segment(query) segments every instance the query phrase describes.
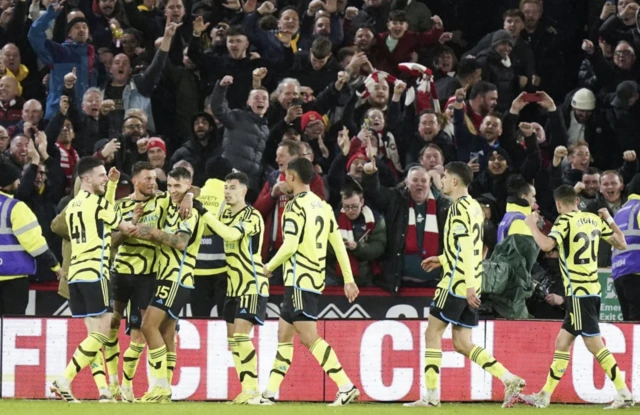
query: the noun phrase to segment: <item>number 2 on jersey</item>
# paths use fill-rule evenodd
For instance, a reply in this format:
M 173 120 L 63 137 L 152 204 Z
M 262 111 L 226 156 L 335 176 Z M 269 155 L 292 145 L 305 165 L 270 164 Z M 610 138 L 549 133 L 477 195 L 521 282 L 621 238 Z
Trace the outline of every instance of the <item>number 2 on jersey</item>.
M 78 244 L 82 243 L 86 243 L 86 228 L 83 219 L 82 212 L 79 212 L 70 214 L 70 237 Z
M 315 222 L 315 223 L 318 227 L 318 231 L 316 235 L 316 239 L 317 241 L 316 243 L 317 249 L 321 250 L 322 248 L 322 243 L 320 242 L 320 238 L 322 234 L 324 227 L 324 218 L 321 216 L 317 216 Z
M 573 242 L 578 242 L 582 240 L 583 244 L 580 248 L 576 250 L 573 261 L 577 265 L 584 265 L 597 260 L 597 254 L 595 250 L 595 244 L 591 242 L 602 233 L 598 230 L 592 230 L 590 237 L 584 232 L 580 232 L 575 235 Z M 582 256 L 590 247 L 590 257 L 584 258 Z

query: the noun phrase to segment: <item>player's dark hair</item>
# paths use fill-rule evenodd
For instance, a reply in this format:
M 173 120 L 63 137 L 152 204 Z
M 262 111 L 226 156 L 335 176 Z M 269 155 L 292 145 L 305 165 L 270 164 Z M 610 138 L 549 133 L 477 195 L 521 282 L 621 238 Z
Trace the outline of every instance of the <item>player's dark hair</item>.
M 472 87 L 469 95 L 469 99 L 473 100 L 480 95 L 485 95 L 490 92 L 497 91 L 497 87 L 495 84 L 485 81 L 479 81 Z
M 307 159 L 302 157 L 298 157 L 288 163 L 287 170 L 294 171 L 299 177 L 303 184 L 308 185 L 311 181 L 315 173 L 313 168 L 313 164 Z
M 522 175 L 513 175 L 508 178 L 507 183 L 507 195 L 511 197 L 521 198 L 531 192 L 531 184 L 526 181 Z
M 148 162 L 140 161 L 141 162 L 137 162 L 132 166 L 131 175 L 132 178 L 136 176 L 142 172 L 142 171 L 155 170 L 155 169 L 152 164 Z
M 466 163 L 458 161 L 448 163 L 445 167 L 445 171 L 458 177 L 461 181 L 464 186 L 467 188 L 473 179 L 473 173 L 470 167 Z
M 78 176 L 82 176 L 86 174 L 95 168 L 101 166 L 105 166 L 104 161 L 92 156 L 86 156 L 81 158 L 78 162 L 76 169 Z
M 576 202 L 577 196 L 573 186 L 567 185 L 562 185 L 554 190 L 554 197 L 555 201 L 560 203 L 564 205 L 570 205 Z
M 192 176 L 188 169 L 184 167 L 175 167 L 168 173 L 168 177 L 171 177 L 175 179 L 187 179 L 191 180 Z
M 232 172 L 225 177 L 225 181 L 237 180 L 240 184 L 244 185 L 245 187 L 248 186 L 248 178 L 246 174 L 241 172 Z

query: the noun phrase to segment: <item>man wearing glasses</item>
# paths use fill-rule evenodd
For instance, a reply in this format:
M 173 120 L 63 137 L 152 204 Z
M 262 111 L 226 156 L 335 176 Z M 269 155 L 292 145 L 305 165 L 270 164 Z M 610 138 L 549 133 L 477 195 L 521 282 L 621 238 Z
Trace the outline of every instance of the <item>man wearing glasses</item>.
M 372 286 L 374 276 L 379 275 L 381 271 L 379 260 L 385 250 L 387 239 L 385 219 L 365 204 L 362 188 L 355 183 L 348 183 L 341 191 L 342 208 L 336 212 L 337 223 L 347 250 L 354 278 L 359 287 L 366 286 Z M 329 249 L 329 256 L 330 260 L 325 285 L 344 285 L 343 275 L 332 249 Z

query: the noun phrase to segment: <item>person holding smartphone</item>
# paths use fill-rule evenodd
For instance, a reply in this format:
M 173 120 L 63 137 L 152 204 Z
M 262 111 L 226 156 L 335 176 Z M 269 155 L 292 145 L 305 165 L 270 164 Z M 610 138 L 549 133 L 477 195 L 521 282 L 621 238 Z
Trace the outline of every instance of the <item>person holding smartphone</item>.
M 381 268 L 379 260 L 385 251 L 387 240 L 386 225 L 384 217 L 367 205 L 365 201 L 362 188 L 353 181 L 343 186 L 341 193 L 341 208 L 335 212 L 336 220 L 348 254 L 353 275 L 359 287 L 366 286 L 372 286 L 374 277 L 381 273 Z M 326 278 L 326 285 L 343 285 L 342 271 L 331 249 L 329 249 L 329 263 Z

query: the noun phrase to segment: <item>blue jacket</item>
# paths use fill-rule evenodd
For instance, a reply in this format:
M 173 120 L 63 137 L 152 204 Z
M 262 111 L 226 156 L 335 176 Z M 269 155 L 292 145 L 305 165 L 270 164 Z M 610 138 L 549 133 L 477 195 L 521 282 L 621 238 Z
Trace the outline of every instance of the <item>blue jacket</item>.
M 50 119 L 58 110 L 59 102 L 64 86 L 64 76 L 76 68 L 77 81 L 75 87 L 76 97 L 82 97 L 88 88 L 97 86 L 97 73 L 95 66 L 97 59 L 93 45 L 76 43 L 69 40 L 60 44 L 47 39 L 46 32 L 51 23 L 59 13 L 54 11 L 51 5 L 45 13 L 32 24 L 28 34 L 29 41 L 39 60 L 50 67 L 49 92 L 46 105 L 45 119 Z M 77 100 L 79 106 L 82 99 Z

